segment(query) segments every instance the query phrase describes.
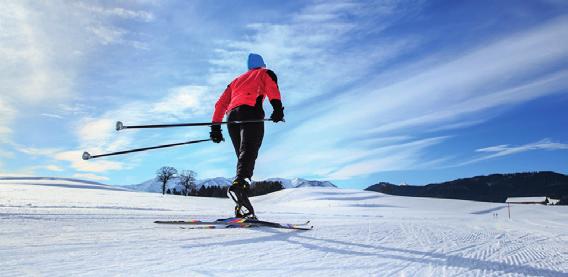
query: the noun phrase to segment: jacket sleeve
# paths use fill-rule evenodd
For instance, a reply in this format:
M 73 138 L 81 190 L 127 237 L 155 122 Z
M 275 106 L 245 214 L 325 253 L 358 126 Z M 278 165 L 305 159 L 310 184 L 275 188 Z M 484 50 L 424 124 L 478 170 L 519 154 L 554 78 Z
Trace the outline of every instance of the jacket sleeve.
M 213 115 L 212 122 L 222 122 L 227 109 L 231 101 L 231 89 L 229 84 L 216 103 L 215 106 L 215 110 Z
M 277 82 L 277 78 L 276 74 L 272 71 L 271 70 L 267 70 L 266 72 L 269 78 L 264 78 L 264 80 L 265 92 L 270 101 L 271 100 L 281 100 L 281 96 Z

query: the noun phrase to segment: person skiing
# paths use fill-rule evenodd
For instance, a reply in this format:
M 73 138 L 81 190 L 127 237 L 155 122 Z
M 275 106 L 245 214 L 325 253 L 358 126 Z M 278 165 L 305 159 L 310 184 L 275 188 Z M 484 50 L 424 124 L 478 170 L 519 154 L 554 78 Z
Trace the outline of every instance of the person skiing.
M 270 119 L 274 122 L 284 121 L 283 107 L 276 74 L 267 68 L 261 55 L 250 52 L 248 56 L 248 71 L 233 80 L 224 91 L 216 103 L 213 115 L 210 137 L 213 142 L 218 143 L 224 140 L 222 133 L 221 125 L 216 123 L 222 122 L 224 115 L 228 114 L 228 121 L 238 121 L 259 120 L 259 122 L 234 124 L 229 124 L 227 128 L 237 157 L 236 177 L 228 189 L 228 195 L 236 202 L 235 211 L 235 216 L 245 218 L 256 218 L 253 207 L 247 196 L 250 186 L 246 179 L 251 180 L 256 160 L 264 135 L 264 125 L 263 121 L 265 114 L 262 106 L 264 99 L 268 97 L 273 109 Z

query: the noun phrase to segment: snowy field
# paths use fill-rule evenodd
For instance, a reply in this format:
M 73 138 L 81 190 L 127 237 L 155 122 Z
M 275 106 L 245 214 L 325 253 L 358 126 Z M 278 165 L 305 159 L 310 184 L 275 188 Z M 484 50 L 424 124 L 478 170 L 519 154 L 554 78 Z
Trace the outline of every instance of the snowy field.
M 514 206 L 510 221 L 505 204 L 465 201 L 399 197 L 358 190 L 327 188 L 304 188 L 290 189 L 251 199 L 261 219 L 290 223 L 311 220 L 315 228 L 310 231 L 294 231 L 268 228 L 192 230 L 182 229 L 177 226 L 153 224 L 153 220 L 184 219 L 213 219 L 230 216 L 233 206 L 228 199 L 186 197 L 127 191 L 108 186 L 51 180 L 0 181 L 0 276 L 568 276 L 568 207 Z

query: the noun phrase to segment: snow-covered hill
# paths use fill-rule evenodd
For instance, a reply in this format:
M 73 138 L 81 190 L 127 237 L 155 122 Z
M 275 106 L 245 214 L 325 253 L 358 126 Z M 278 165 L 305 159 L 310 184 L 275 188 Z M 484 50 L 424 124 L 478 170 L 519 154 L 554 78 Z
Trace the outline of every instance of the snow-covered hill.
M 328 181 L 321 181 L 307 180 L 299 178 L 290 179 L 280 178 L 270 178 L 265 181 L 280 181 L 285 188 L 306 187 L 337 187 Z M 142 183 L 133 185 L 125 186 L 126 188 L 138 191 L 151 192 L 162 192 L 162 184 L 154 179 L 151 179 Z M 197 188 L 204 186 L 208 187 L 211 186 L 218 186 L 223 187 L 230 186 L 232 182 L 232 179 L 221 177 L 214 178 L 210 178 L 197 181 Z M 182 187 L 178 183 L 178 178 L 172 178 L 167 184 L 167 188 L 173 190 L 174 188 L 178 191 L 182 191 Z
M 513 205 L 511 212 L 513 218 L 507 219 L 507 206 L 497 203 L 391 196 L 368 191 L 313 187 L 288 189 L 251 199 L 261 219 L 292 223 L 311 220 L 315 230 L 304 232 L 265 228 L 243 229 L 188 230 L 173 226 L 156 225 L 152 221 L 160 219 L 212 219 L 230 216 L 234 205 L 229 199 L 179 196 L 116 190 L 112 187 L 61 180 L 0 180 L 0 276 L 148 276 L 427 276 L 568 276 L 568 206 Z
M 0 177 L 0 184 L 16 184 L 20 185 L 43 186 L 59 187 L 76 188 L 81 188 L 102 190 L 125 191 L 129 191 L 131 190 L 125 187 L 115 186 L 108 185 L 93 181 L 84 180 L 71 178 L 53 177 Z
M 96 185 L 105 185 L 103 184 L 98 182 L 73 178 L 55 177 L 12 177 L 0 176 L 0 181 L 26 182 L 41 181 L 39 182 L 48 181 L 60 181 L 76 183 L 80 183 Z

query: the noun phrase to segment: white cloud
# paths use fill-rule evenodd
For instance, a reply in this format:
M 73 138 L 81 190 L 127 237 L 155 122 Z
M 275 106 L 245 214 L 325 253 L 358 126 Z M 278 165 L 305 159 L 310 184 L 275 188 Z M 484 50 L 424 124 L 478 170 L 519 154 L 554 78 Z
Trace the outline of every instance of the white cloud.
M 135 19 L 147 22 L 154 20 L 154 15 L 150 12 L 145 11 L 141 10 L 131 10 L 118 7 L 105 8 L 100 6 L 90 5 L 84 2 L 76 2 L 72 4 L 77 8 L 79 8 L 94 14 L 113 17 L 118 17 L 126 19 Z
M 63 171 L 65 170 L 61 167 L 56 165 L 47 165 L 45 168 L 48 170 L 52 171 L 56 171 L 61 172 L 59 171 Z
M 116 121 L 121 121 L 125 124 L 131 125 L 144 124 L 151 120 L 159 119 L 161 121 L 154 123 L 165 123 L 182 119 L 187 120 L 209 112 L 214 100 L 206 87 L 200 86 L 181 86 L 170 89 L 168 94 L 160 99 L 156 100 L 151 99 L 146 101 L 132 101 L 122 105 L 118 109 L 107 110 L 99 116 L 85 116 L 79 119 L 75 125 L 75 134 L 78 140 L 79 147 L 94 155 L 140 147 L 141 142 L 150 141 L 154 142 L 162 137 L 155 133 L 141 137 L 138 131 L 132 130 L 117 132 L 115 128 Z M 56 159 L 68 161 L 75 170 L 91 172 L 104 172 L 112 170 L 118 170 L 126 168 L 127 163 L 130 168 L 135 164 L 131 157 L 125 157 L 126 161 L 89 160 L 85 161 L 81 160 L 81 151 L 69 151 L 56 154 Z M 198 134 L 189 132 L 190 137 L 194 137 Z
M 494 146 L 478 149 L 475 151 L 480 152 L 500 152 L 508 149 L 509 145 L 505 144 L 506 145 L 500 145 Z
M 14 153 L 12 152 L 1 149 L 0 150 L 0 157 L 3 158 L 12 158 L 14 157 Z
M 110 179 L 107 177 L 98 175 L 90 173 L 76 173 L 78 174 L 74 174 L 73 177 L 81 179 L 85 179 L 99 181 L 107 181 Z
M 69 110 L 76 108 L 69 103 L 79 98 L 81 91 L 76 89 L 79 74 L 81 74 L 90 55 L 98 50 L 103 45 L 122 44 L 137 48 L 145 48 L 144 43 L 135 39 L 137 35 L 117 27 L 113 19 L 117 18 L 147 22 L 154 20 L 153 14 L 142 10 L 134 10 L 118 7 L 122 2 L 111 7 L 92 2 L 72 2 L 53 0 L 55 1 L 0 1 L 0 139 L 0 143 L 10 143 L 12 134 L 17 127 L 14 121 L 22 114 L 31 111 L 41 111 L 41 116 L 56 119 L 64 119 L 68 115 L 84 114 L 85 111 Z M 30 155 L 42 154 L 27 152 Z
M 363 157 L 360 161 L 349 163 L 339 165 L 339 169 L 324 176 L 324 178 L 338 180 L 348 179 L 353 177 L 362 176 L 378 172 L 415 169 L 419 169 L 424 167 L 426 162 L 420 157 L 420 153 L 425 149 L 431 146 L 442 142 L 447 138 L 441 137 L 439 138 L 433 138 L 414 141 L 407 143 L 403 143 L 388 147 L 383 147 L 370 151 L 367 156 Z M 434 165 L 429 162 L 428 166 Z
M 72 2 L 53 0 L 55 1 L 0 1 L 0 63 L 0 90 L 3 98 L 11 101 L 15 110 L 26 110 L 40 106 L 45 109 L 61 104 L 65 104 L 81 93 L 76 88 L 78 77 L 84 69 L 87 59 L 102 46 L 112 44 L 122 44 L 137 48 L 144 48 L 144 42 L 135 39 L 139 36 L 117 26 L 112 18 L 118 18 L 148 22 L 153 20 L 153 14 L 140 10 L 132 10 L 120 7 L 121 2 L 111 7 L 92 2 Z
M 169 115 L 175 118 L 186 118 L 207 113 L 205 112 L 210 112 L 212 103 L 214 103 L 214 99 L 206 86 L 182 86 L 171 89 L 169 94 L 161 100 L 154 104 L 150 112 L 159 115 Z
M 62 151 L 61 149 L 53 148 L 44 148 L 30 147 L 12 143 L 13 149 L 21 153 L 37 158 L 47 158 L 48 160 L 52 159 L 52 160 L 69 162 L 69 164 L 73 170 L 91 172 L 105 172 L 113 170 L 120 170 L 126 168 L 125 163 L 105 160 L 87 160 L 89 161 L 82 160 L 82 151 Z M 52 171 L 64 171 L 63 167 L 55 165 L 49 165 L 45 166 L 41 165 L 36 165 L 27 168 L 29 169 L 25 172 L 29 175 L 33 175 L 33 172 L 38 169 L 46 169 Z M 101 151 L 98 149 L 93 149 L 96 151 Z
M 97 172 L 101 173 L 106 172 L 112 170 L 120 170 L 126 167 L 123 163 L 105 160 L 87 160 L 89 161 L 82 160 L 82 151 L 65 151 L 55 154 L 54 158 L 57 160 L 70 162 L 71 165 L 75 170 L 89 172 Z
M 568 150 L 568 144 L 561 143 L 555 142 L 549 139 L 544 139 L 537 142 L 527 144 L 518 146 L 500 145 L 482 148 L 476 150 L 476 152 L 487 153 L 494 153 L 478 158 L 474 159 L 463 164 L 469 164 L 485 160 L 501 157 L 522 153 L 532 151 L 545 150 L 549 151 L 560 150 Z
M 35 176 L 33 169 L 29 168 L 23 168 L 21 169 L 15 170 L 8 172 L 6 172 L 0 171 L 0 176 L 7 177 L 30 177 Z M 2 169 L 0 165 L 0 170 Z
M 117 28 L 112 26 L 89 26 L 88 30 L 98 37 L 100 43 L 104 45 L 112 44 L 117 43 L 122 41 L 124 36 L 125 36 L 126 32 L 124 29 Z
M 568 37 L 568 18 L 562 17 L 550 21 L 538 27 L 508 36 L 493 42 L 472 48 L 464 54 L 445 58 L 434 64 L 430 62 L 421 68 L 414 67 L 407 71 L 398 70 L 396 76 L 386 79 L 379 76 L 360 86 L 348 90 L 339 96 L 331 97 L 329 101 L 321 101 L 311 107 L 311 112 L 298 115 L 291 113 L 287 116 L 288 131 L 284 132 L 275 131 L 279 137 L 260 157 L 261 161 L 276 161 L 285 157 L 288 162 L 283 165 L 272 163 L 272 168 L 259 167 L 259 173 L 265 175 L 288 173 L 292 175 L 315 175 L 342 178 L 395 169 L 410 169 L 412 164 L 428 163 L 422 156 L 427 151 L 426 147 L 418 148 L 407 156 L 393 157 L 392 163 L 379 156 L 365 156 L 361 153 L 372 152 L 372 148 L 361 144 L 358 139 L 363 136 L 375 138 L 416 135 L 435 129 L 459 128 L 466 121 L 468 125 L 482 122 L 492 117 L 488 112 L 556 93 L 564 93 L 568 83 L 568 71 L 563 70 L 549 71 L 561 61 L 568 59 L 568 50 L 562 42 L 562 37 Z M 328 175 L 320 168 L 337 168 L 335 175 Z
M 283 96 L 288 107 L 298 104 L 309 98 L 328 93 L 334 93 L 337 88 L 358 79 L 364 78 L 370 67 L 381 65 L 398 56 L 403 52 L 417 46 L 416 38 L 410 37 L 396 39 L 383 37 L 374 44 L 354 47 L 350 44 L 368 31 L 364 28 L 372 28 L 373 32 L 379 33 L 397 19 L 387 11 L 403 9 L 404 3 L 392 2 L 382 5 L 370 5 L 366 3 L 347 3 L 343 1 L 327 1 L 312 3 L 296 14 L 290 14 L 287 21 L 275 23 L 265 22 L 249 24 L 248 28 L 253 33 L 237 41 L 219 41 L 223 48 L 216 49 L 217 56 L 209 61 L 213 67 L 208 82 L 218 91 L 237 75 L 245 70 L 246 55 L 251 51 L 263 55 L 268 66 L 278 74 L 280 88 L 285 92 Z
M 205 114 L 209 112 L 214 101 L 207 88 L 200 86 L 179 86 L 181 87 L 172 88 L 167 95 L 158 100 L 138 101 L 129 102 L 113 110 L 108 110 L 98 117 L 89 116 L 81 118 L 76 125 L 76 134 L 81 148 L 96 150 L 106 152 L 121 150 L 131 146 L 132 142 L 140 142 L 139 136 L 137 136 L 137 131 L 132 130 L 117 132 L 115 128 L 116 121 L 121 121 L 125 124 L 130 125 L 144 124 L 151 120 L 159 119 L 161 123 L 191 119 Z
M 47 118 L 60 119 L 64 119 L 64 117 L 60 115 L 56 114 L 48 113 L 44 113 L 40 114 L 40 115 Z
M 70 64 L 70 59 L 58 55 L 67 50 L 65 55 L 69 56 L 70 46 L 65 46 L 63 41 L 53 39 L 48 29 L 52 22 L 42 21 L 42 15 L 37 9 L 43 6 L 36 2 L 40 7 L 33 8 L 23 1 L 1 1 L 0 6 L 0 17 L 3 23 L 2 34 L 0 38 L 0 62 L 2 66 L 0 72 L 0 85 L 3 95 L 26 104 L 37 104 L 47 100 L 60 99 L 69 95 L 73 72 L 69 71 L 65 72 L 63 67 Z M 47 13 L 54 12 L 49 6 L 43 11 Z
M 44 148 L 30 147 L 22 145 L 16 144 L 12 144 L 15 150 L 28 155 L 36 157 L 45 156 L 49 157 L 54 155 L 60 151 L 60 149 L 54 148 Z
M 0 96 L 0 143 L 6 143 L 8 140 L 9 135 L 12 133 L 12 129 L 10 127 L 11 124 L 14 119 L 16 111 L 4 100 Z
M 115 126 L 116 120 L 106 116 L 99 118 L 92 118 L 90 117 L 84 118 L 78 123 L 77 134 L 80 140 L 80 145 L 84 147 L 94 147 L 99 148 L 108 145 L 115 136 L 116 131 Z M 112 149 L 115 147 L 108 147 Z

